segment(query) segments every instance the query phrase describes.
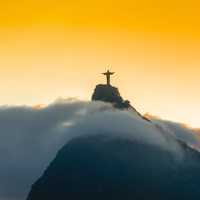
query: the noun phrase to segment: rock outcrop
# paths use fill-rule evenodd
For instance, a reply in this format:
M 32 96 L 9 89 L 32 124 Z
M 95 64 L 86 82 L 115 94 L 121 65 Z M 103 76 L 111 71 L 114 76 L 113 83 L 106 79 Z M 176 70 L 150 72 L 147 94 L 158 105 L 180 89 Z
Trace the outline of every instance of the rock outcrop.
M 92 96 L 92 100 L 95 101 L 102 101 L 112 103 L 114 107 L 122 109 L 126 109 L 131 108 L 130 102 L 127 100 L 123 100 L 123 99 L 120 94 L 118 88 L 114 87 L 110 85 L 98 84 L 100 85 L 97 85 L 94 92 Z
M 100 85 L 97 85 L 92 96 L 92 101 L 102 101 L 107 102 L 112 104 L 115 108 L 124 110 L 127 109 L 134 111 L 138 115 L 145 120 L 150 121 L 149 119 L 142 115 L 131 105 L 129 100 L 124 100 L 121 96 L 119 91 L 118 88 L 114 87 L 110 85 L 102 84 L 98 84 Z

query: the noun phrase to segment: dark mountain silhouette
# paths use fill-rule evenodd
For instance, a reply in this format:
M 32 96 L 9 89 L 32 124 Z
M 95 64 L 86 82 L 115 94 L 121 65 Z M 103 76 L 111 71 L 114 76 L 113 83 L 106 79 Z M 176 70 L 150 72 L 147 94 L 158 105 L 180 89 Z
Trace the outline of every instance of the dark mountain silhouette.
M 143 116 L 131 105 L 129 100 L 124 100 L 121 96 L 119 91 L 118 88 L 114 87 L 110 85 L 104 84 L 100 84 L 98 85 L 97 85 L 92 96 L 92 101 L 102 101 L 107 102 L 112 104 L 115 108 L 125 110 L 123 109 L 128 109 L 133 111 L 137 113 L 140 117 L 146 120 L 150 121 L 149 119 Z
M 118 88 L 112 86 L 110 85 L 100 84 L 98 85 L 97 85 L 94 92 L 92 96 L 92 100 L 95 101 L 102 101 L 111 103 L 117 108 L 126 109 L 131 107 L 130 102 L 128 100 L 124 101 L 120 94 Z
M 56 157 L 51 163 L 42 176 L 34 184 L 26 200 L 54 200 L 58 199 L 65 200 L 81 200 L 85 199 L 90 200 L 150 200 L 148 199 L 159 200 L 196 199 L 200 198 L 200 192 L 199 188 L 200 180 L 200 154 L 180 141 L 176 141 L 181 150 L 181 157 L 173 152 L 160 147 L 133 140 L 110 135 L 99 131 L 99 134 L 94 136 L 84 136 L 76 138 L 67 143 L 58 153 Z M 130 109 L 140 115 L 146 124 L 152 122 L 146 122 L 147 119 L 142 117 L 130 104 L 128 101 L 124 101 L 117 88 L 107 85 L 97 85 L 91 100 L 100 101 L 111 102 L 115 108 L 122 109 Z
M 199 183 L 200 185 L 200 155 L 183 144 L 181 146 L 184 152 L 184 158 L 180 160 L 171 153 L 155 146 L 143 144 L 128 140 L 116 138 L 109 138 L 103 134 L 98 136 L 84 137 L 73 140 L 61 149 L 54 160 L 47 169 L 44 174 L 33 186 L 27 200 L 50 200 L 61 199 L 80 200 L 84 199 L 91 200 L 112 200 L 110 199 L 120 200 L 124 199 L 129 200 L 148 200 L 151 199 L 158 200 L 197 199 L 200 197 Z

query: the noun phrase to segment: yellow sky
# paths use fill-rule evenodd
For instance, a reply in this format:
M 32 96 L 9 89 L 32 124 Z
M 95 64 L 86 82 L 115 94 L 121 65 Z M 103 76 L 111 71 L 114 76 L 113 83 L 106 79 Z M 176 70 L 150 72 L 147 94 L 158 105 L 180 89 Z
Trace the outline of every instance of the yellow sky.
M 55 0 L 9 0 L 1 1 L 0 8 L 0 88 L 1 95 L 0 104 L 31 104 L 48 103 L 59 97 L 69 97 L 73 96 L 83 99 L 89 99 L 96 84 L 106 81 L 99 73 L 105 70 L 107 64 L 112 64 L 112 69 L 118 73 L 113 77 L 113 84 L 117 86 L 124 97 L 129 99 L 136 108 L 143 113 L 148 112 L 164 118 L 187 123 L 193 126 L 200 126 L 199 112 L 200 108 L 200 94 L 199 90 L 200 82 L 200 3 L 196 1 L 184 1 L 170 0 L 165 2 L 158 0 L 136 0 L 113 1 L 105 0 L 98 1 L 86 0 L 73 1 Z

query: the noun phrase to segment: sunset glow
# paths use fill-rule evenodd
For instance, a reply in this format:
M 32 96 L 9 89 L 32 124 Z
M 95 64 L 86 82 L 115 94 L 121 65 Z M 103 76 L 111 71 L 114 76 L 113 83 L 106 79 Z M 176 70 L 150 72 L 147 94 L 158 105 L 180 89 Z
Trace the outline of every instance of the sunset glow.
M 166 119 L 182 122 L 195 127 L 200 127 L 199 113 L 200 109 L 200 94 L 199 90 L 200 82 L 200 16 L 199 11 L 200 5 L 199 1 L 170 1 L 164 2 L 159 0 L 121 1 L 101 1 L 81 0 L 77 1 L 51 0 L 31 0 L 25 1 L 8 0 L 1 2 L 0 11 L 0 79 L 1 105 L 26 104 L 30 105 L 47 104 L 59 97 L 74 97 L 85 100 L 90 100 L 92 92 L 96 84 L 105 82 L 105 78 L 100 74 L 106 70 L 108 64 L 112 65 L 110 70 L 117 72 L 112 78 L 112 84 L 120 89 L 122 96 L 129 100 L 142 113 L 148 112 Z

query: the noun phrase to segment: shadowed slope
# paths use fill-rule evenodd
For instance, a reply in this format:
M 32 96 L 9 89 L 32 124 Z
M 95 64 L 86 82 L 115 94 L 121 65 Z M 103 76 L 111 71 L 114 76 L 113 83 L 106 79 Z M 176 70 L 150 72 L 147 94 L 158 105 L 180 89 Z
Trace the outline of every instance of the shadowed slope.
M 80 200 L 84 199 L 95 200 L 101 200 L 99 199 L 109 200 L 113 199 L 118 200 L 126 199 L 130 200 L 151 199 L 165 200 L 172 199 L 198 199 L 200 196 L 199 183 L 200 185 L 200 173 L 199 169 L 200 163 L 200 155 L 191 149 L 180 143 L 180 145 L 184 153 L 184 158 L 179 158 L 171 152 L 163 150 L 158 147 L 139 143 L 134 141 L 109 137 L 102 135 L 97 136 L 85 137 L 73 140 L 61 149 L 55 159 L 50 165 L 43 175 L 33 186 L 27 200 L 45 200 L 66 199 Z

